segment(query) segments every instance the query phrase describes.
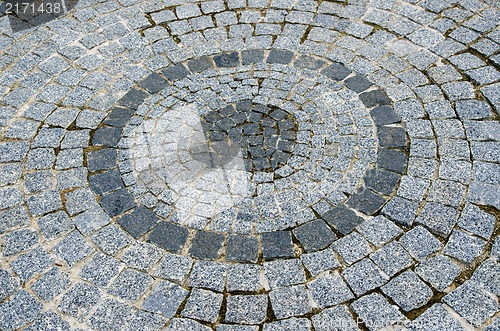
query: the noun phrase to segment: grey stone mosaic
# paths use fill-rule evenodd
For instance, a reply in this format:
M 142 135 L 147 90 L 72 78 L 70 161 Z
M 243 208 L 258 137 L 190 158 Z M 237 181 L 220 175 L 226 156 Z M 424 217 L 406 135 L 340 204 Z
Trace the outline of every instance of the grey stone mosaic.
M 0 34 L 1 138 L 0 145 L 0 246 L 6 265 L 0 273 L 0 329 L 193 330 L 346 330 L 391 328 L 461 330 L 466 323 L 487 331 L 497 328 L 499 284 L 495 210 L 499 209 L 498 74 L 500 36 L 496 30 L 498 15 L 491 1 L 353 1 L 346 3 L 279 0 L 215 0 L 192 3 L 122 1 L 80 4 L 67 16 L 15 33 L 8 16 Z

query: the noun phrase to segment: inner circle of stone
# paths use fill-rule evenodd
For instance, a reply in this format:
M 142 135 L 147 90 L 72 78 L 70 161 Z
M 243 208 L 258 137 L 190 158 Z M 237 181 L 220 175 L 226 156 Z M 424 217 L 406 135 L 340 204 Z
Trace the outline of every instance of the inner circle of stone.
M 187 228 L 225 233 L 254 234 L 283 230 L 308 222 L 344 202 L 357 190 L 365 172 L 376 160 L 378 145 L 375 127 L 370 111 L 361 100 L 359 94 L 341 82 L 333 82 L 318 72 L 314 73 L 284 66 L 273 67 L 273 71 L 256 86 L 244 89 L 241 95 L 236 96 L 230 87 L 238 85 L 241 79 L 236 74 L 229 82 L 227 75 L 212 87 L 213 79 L 205 79 L 202 73 L 194 74 L 156 95 L 146 99 L 138 111 L 138 116 L 124 129 L 123 156 L 129 167 L 123 167 L 122 175 L 133 184 L 127 185 L 139 204 L 154 211 L 160 218 Z M 267 150 L 264 141 L 267 122 L 276 129 L 277 140 Z M 285 90 L 279 90 L 281 86 L 272 83 L 281 76 L 282 80 L 291 81 Z M 226 112 L 245 119 L 222 121 Z M 189 92 L 192 82 L 196 82 L 196 96 Z M 245 77 L 253 78 L 255 73 L 249 70 Z M 257 163 L 256 152 L 264 156 Z M 262 144 L 256 145 L 254 139 L 262 139 Z M 218 124 L 227 124 L 223 131 Z
M 294 149 L 297 129 L 297 123 L 293 115 L 276 107 L 253 103 L 251 100 L 244 100 L 234 104 L 228 105 L 219 111 L 211 111 L 201 117 L 201 123 L 205 136 L 206 142 L 201 142 L 190 146 L 190 152 L 194 159 L 204 163 L 211 168 L 221 168 L 239 155 L 240 149 L 245 165 L 245 170 L 251 172 L 259 171 L 272 172 L 285 165 Z

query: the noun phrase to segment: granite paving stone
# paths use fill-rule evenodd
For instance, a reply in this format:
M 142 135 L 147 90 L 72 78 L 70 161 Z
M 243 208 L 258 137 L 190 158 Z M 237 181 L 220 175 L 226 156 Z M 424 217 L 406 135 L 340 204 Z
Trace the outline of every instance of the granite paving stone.
M 489 295 L 483 291 L 472 281 L 468 281 L 452 292 L 446 295 L 442 300 L 474 326 L 478 326 L 484 323 L 485 321 L 499 310 L 498 302 Z
M 301 261 L 298 259 L 292 259 L 290 260 L 283 260 L 267 262 L 264 265 L 264 271 L 269 284 L 272 289 L 305 283 L 306 277 Z
M 21 280 L 21 281 L 26 282 L 33 276 L 41 273 L 45 269 L 53 265 L 54 261 L 50 254 L 41 247 L 37 247 L 29 252 L 22 254 L 12 261 L 11 265 L 13 270 Z
M 118 276 L 111 284 L 108 291 L 111 294 L 125 300 L 129 300 L 134 301 L 138 299 L 140 295 L 144 293 L 152 281 L 152 278 L 148 275 L 142 272 L 137 271 L 133 269 L 125 269 Z
M 262 234 L 262 242 L 263 258 L 267 259 L 289 257 L 294 257 L 293 248 L 291 233 L 288 231 L 278 231 L 276 232 L 266 233 Z
M 272 308 L 276 317 L 279 319 L 307 314 L 312 310 L 307 289 L 302 285 L 297 285 L 291 287 L 278 289 L 270 292 L 269 296 Z
M 84 238 L 79 232 L 75 230 L 67 235 L 55 246 L 53 250 L 55 254 L 66 262 L 70 266 L 74 265 L 83 259 L 94 251 L 94 248 L 87 243 Z
M 266 319 L 268 300 L 267 295 L 232 295 L 227 298 L 226 313 L 226 322 L 232 323 L 249 324 L 260 324 Z
M 343 205 L 334 208 L 325 213 L 323 217 L 328 223 L 343 234 L 346 235 L 350 233 L 355 227 L 363 222 L 362 218 L 356 215 L 356 213 Z
M 433 294 L 432 290 L 412 271 L 406 271 L 393 279 L 381 288 L 382 291 L 397 303 L 400 308 L 407 312 L 420 307 L 424 305 L 432 298 Z
M 58 306 L 58 310 L 75 318 L 81 322 L 87 317 L 90 312 L 100 300 L 102 294 L 99 288 L 80 282 L 74 285 L 69 291 L 64 294 Z
M 100 253 L 96 253 L 90 260 L 82 269 L 79 274 L 81 278 L 90 282 L 98 286 L 105 287 L 110 283 L 111 279 L 115 277 L 119 273 L 121 265 L 119 261 L 107 255 Z
M 92 235 L 92 241 L 104 252 L 111 255 L 115 255 L 118 251 L 129 245 L 133 241 L 127 235 L 119 226 L 113 224 L 105 227 Z
M 381 295 L 376 293 L 362 297 L 351 304 L 353 310 L 362 320 L 369 330 L 376 330 L 391 325 L 405 321 L 405 317 L 396 306 L 392 305 Z M 373 309 L 372 307 L 377 307 L 377 309 Z
M 199 320 L 207 322 L 214 323 L 218 319 L 223 299 L 222 294 L 212 292 L 207 290 L 199 289 L 195 289 L 192 290 L 184 308 L 181 313 L 181 316 Z
M 460 267 L 448 257 L 441 255 L 437 255 L 421 262 L 416 266 L 415 271 L 421 278 L 432 285 L 433 287 L 442 292 L 449 286 L 450 286 L 455 279 L 461 271 Z
M 2 329 L 9 330 L 13 330 L 21 327 L 33 321 L 41 312 L 42 308 L 42 304 L 32 297 L 29 293 L 24 290 L 22 290 L 9 300 L 3 302 L 0 306 L 0 325 Z
M 0 284 L 2 285 L 0 294 L 0 298 L 2 301 L 8 297 L 13 294 L 19 285 L 19 280 L 18 280 L 12 275 L 7 271 L 2 269 L 1 271 L 0 269 Z
M 415 258 L 420 260 L 426 257 L 440 249 L 443 245 L 431 233 L 421 226 L 417 226 L 403 235 L 398 242 Z
M 337 237 L 333 232 L 323 220 L 314 220 L 314 221 L 304 224 L 294 229 L 293 233 L 298 239 L 301 244 L 307 252 L 310 252 L 320 250 L 330 245 Z
M 486 244 L 484 240 L 470 235 L 462 231 L 458 230 L 454 230 L 451 235 L 446 246 L 445 246 L 443 250 L 443 254 L 447 255 L 466 263 L 468 265 L 472 264 L 477 257 L 482 254 L 483 251 Z
M 147 312 L 140 310 L 136 310 L 133 314 L 128 325 L 129 326 L 125 329 L 131 331 L 140 328 L 147 330 L 156 331 L 161 330 L 168 320 L 160 315 Z
M 295 330 L 310 330 L 311 328 L 311 324 L 309 320 L 304 318 L 291 318 L 289 319 L 283 320 L 271 323 L 264 324 L 264 326 L 263 330 L 268 331 L 279 331 L 292 329 Z
M 189 279 L 189 285 L 195 287 L 210 289 L 218 292 L 222 292 L 225 287 L 225 283 L 227 271 L 227 266 L 224 264 L 219 262 L 205 261 L 199 261 L 195 263 L 191 272 L 191 276 Z
M 40 331 L 50 329 L 66 330 L 70 330 L 70 326 L 68 322 L 64 320 L 53 311 L 48 311 L 38 316 L 30 326 L 26 328 L 26 330 L 35 331 Z
M 60 294 L 64 291 L 69 287 L 71 283 L 70 278 L 66 273 L 60 271 L 60 268 L 54 267 L 44 274 L 34 282 L 31 288 L 36 295 L 41 299 L 45 301 L 51 300 L 56 296 Z
M 256 292 L 259 290 L 261 281 L 261 267 L 253 264 L 236 264 L 230 266 L 227 272 L 227 290 L 230 292 Z
M 369 259 L 366 258 L 345 269 L 342 273 L 343 278 L 345 279 L 347 283 L 354 292 L 358 296 L 383 285 L 388 281 L 387 276 L 383 274 L 381 270 Z
M 158 266 L 155 273 L 156 276 L 179 283 L 183 283 L 191 269 L 193 262 L 191 258 L 169 253 L 165 253 L 162 257 Z
M 148 269 L 157 262 L 159 261 L 163 254 L 163 251 L 156 246 L 148 243 L 143 243 L 139 242 L 132 245 L 125 250 L 121 257 L 121 261 L 125 263 L 129 266 L 137 269 L 146 271 Z
M 334 242 L 332 245 L 333 250 L 337 252 L 341 257 L 344 262 L 349 265 L 354 263 L 359 260 L 371 253 L 373 251 L 368 242 L 357 232 L 354 232 Z
M 322 308 L 331 307 L 350 300 L 354 298 L 353 294 L 341 277 L 337 274 L 338 275 L 332 275 L 325 277 L 321 277 L 314 280 L 309 283 L 308 287 L 311 292 L 312 298 L 317 305 Z
M 413 331 L 420 330 L 426 330 L 434 326 L 437 320 L 441 322 L 438 322 L 449 330 L 455 330 L 459 331 L 465 329 L 461 325 L 458 320 L 451 315 L 442 304 L 435 304 L 417 318 L 408 324 L 408 329 Z
M 111 299 L 107 299 L 102 302 L 95 312 L 88 321 L 90 327 L 95 330 L 122 330 L 127 322 L 129 318 L 132 313 L 132 307 L 118 301 Z
M 314 276 L 316 276 L 324 271 L 336 269 L 340 267 L 341 265 L 335 253 L 330 249 L 326 249 L 324 250 L 306 254 L 302 254 L 300 258 L 305 268 Z
M 173 317 L 176 312 L 183 301 L 188 294 L 188 291 L 178 285 L 167 281 L 163 281 L 155 285 L 150 293 L 147 297 L 143 304 L 143 309 L 153 312 L 158 313 L 168 318 Z

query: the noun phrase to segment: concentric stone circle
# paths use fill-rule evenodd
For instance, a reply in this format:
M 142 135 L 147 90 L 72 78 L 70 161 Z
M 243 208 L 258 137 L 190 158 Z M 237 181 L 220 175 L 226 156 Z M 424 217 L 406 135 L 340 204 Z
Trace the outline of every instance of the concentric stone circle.
M 187 248 L 191 257 L 212 260 L 226 257 L 230 261 L 248 262 L 295 256 L 291 233 L 294 228 L 312 221 L 326 229 L 327 239 L 315 244 L 315 250 L 325 248 L 337 237 L 319 217 L 328 222 L 340 236 L 349 234 L 364 219 L 355 213 L 371 215 L 380 210 L 392 194 L 406 168 L 406 133 L 387 96 L 361 75 L 357 75 L 342 65 L 307 56 L 295 55 L 289 51 L 271 50 L 265 59 L 263 50 L 253 50 L 252 67 L 238 67 L 241 62 L 246 63 L 245 53 L 236 52 L 191 60 L 147 77 L 117 102 L 117 106 L 94 133 L 92 145 L 106 148 L 123 147 L 117 154 L 128 155 L 111 170 L 89 175 L 91 188 L 100 198 L 100 204 L 110 217 L 118 217 L 118 223 L 136 239 L 145 235 L 147 240 L 175 253 Z M 255 138 L 254 143 L 246 139 L 243 153 L 233 149 L 226 153 L 227 160 L 214 171 L 213 162 L 201 162 L 192 152 L 192 146 L 207 150 L 212 138 L 219 140 L 231 137 L 240 144 L 243 139 Z M 307 89 L 301 86 L 302 78 L 290 78 L 289 83 L 271 93 L 274 80 L 259 72 L 266 68 L 273 70 L 273 65 L 289 72 L 294 67 L 296 77 L 322 77 L 324 83 Z M 212 71 L 234 68 L 242 78 L 231 81 L 225 77 L 226 85 L 199 82 L 204 72 L 188 71 L 202 60 L 211 77 L 221 75 Z M 252 144 L 273 145 L 286 158 L 269 159 L 251 155 L 248 149 Z M 274 134 L 275 140 L 268 143 L 264 130 L 266 124 L 281 119 L 289 120 L 278 124 L 285 129 L 283 135 Z M 133 203 L 134 196 L 145 194 L 163 204 L 153 213 L 145 209 L 155 207 Z M 224 86 L 237 86 L 242 81 L 250 81 L 249 92 L 236 100 Z M 189 107 L 190 96 L 178 99 L 183 87 L 192 88 L 193 81 L 197 83 L 196 90 L 205 92 L 195 96 L 195 106 Z M 228 233 L 239 233 L 238 241 L 246 244 L 249 252 L 242 252 L 239 245 L 224 246 Z M 115 138 L 110 142 L 108 133 L 124 126 L 125 137 L 121 140 Z M 145 113 L 140 124 L 124 125 L 136 113 Z M 190 243 L 184 227 L 198 230 Z M 309 238 L 298 239 L 302 249 L 312 244 Z M 238 118 L 238 108 L 242 113 L 258 106 L 257 111 Z M 128 194 L 121 181 L 116 182 L 117 168 L 121 171 Z M 353 150 L 338 152 L 340 144 L 349 144 Z M 260 120 L 258 125 L 249 124 L 250 115 Z M 316 187 L 324 189 L 311 197 L 309 191 Z M 269 239 L 276 230 L 284 231 L 278 237 Z M 251 100 L 267 100 L 269 106 L 257 103 Z M 102 153 L 91 148 L 89 160 L 93 160 L 92 154 Z M 227 100 L 236 101 L 235 105 L 226 106 Z M 284 168 L 272 169 L 284 161 Z M 220 61 L 221 57 L 230 58 L 232 62 Z M 289 132 L 290 140 L 284 139 L 287 128 Z M 255 76 L 265 80 L 259 85 Z M 314 141 L 318 146 L 307 147 Z M 235 124 L 244 124 L 239 130 Z M 295 182 L 296 190 L 289 184 Z
M 0 221 L 0 285 L 0 329 L 61 327 L 100 330 L 145 328 L 175 330 L 321 330 L 359 328 L 371 330 L 404 324 L 409 330 L 428 330 L 432 324 L 447 329 L 496 329 L 498 310 L 498 164 L 498 10 L 491 1 L 421 1 L 291 2 L 276 0 L 269 3 L 250 1 L 183 3 L 84 2 L 68 16 L 35 29 L 14 33 L 1 24 L 0 89 L 2 105 L 0 155 Z M 236 199 L 236 205 L 253 206 L 235 215 L 224 215 L 220 222 L 189 221 L 173 214 L 178 205 L 166 176 L 158 187 L 152 173 L 133 174 L 141 158 L 129 144 L 133 137 L 148 137 L 150 123 L 159 123 L 175 104 L 216 111 L 245 100 L 290 112 L 298 125 L 293 152 L 308 142 L 319 144 L 315 136 L 300 136 L 300 123 L 333 117 L 302 106 L 307 101 L 319 102 L 327 91 L 334 91 L 320 105 L 343 102 L 360 118 L 350 119 L 337 113 L 335 131 L 343 134 L 302 157 L 314 161 L 325 153 L 337 162 L 327 164 L 347 177 L 313 171 L 319 168 L 291 156 L 272 179 L 267 172 L 251 172 L 241 162 L 250 187 L 263 194 L 272 186 L 296 190 L 275 196 L 288 217 L 255 219 L 249 215 L 261 211 L 245 199 Z M 296 205 L 287 209 L 284 204 L 299 197 L 309 212 L 291 214 Z M 208 87 L 228 99 L 212 105 Z M 314 174 L 314 187 L 307 182 L 306 171 Z M 365 139 L 357 145 L 342 135 Z M 322 86 L 308 93 L 309 84 Z M 294 91 L 297 75 L 303 80 Z M 198 155 L 188 148 L 188 157 Z

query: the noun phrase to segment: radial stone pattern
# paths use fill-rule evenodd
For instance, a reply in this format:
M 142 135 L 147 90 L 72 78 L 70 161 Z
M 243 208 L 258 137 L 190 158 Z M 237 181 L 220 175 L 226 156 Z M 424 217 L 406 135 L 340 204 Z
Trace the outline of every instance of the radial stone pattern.
M 0 15 L 0 330 L 64 330 L 289 331 L 378 330 L 390 327 L 412 330 L 499 330 L 500 244 L 498 224 L 500 204 L 500 7 L 495 0 L 386 0 L 331 1 L 243 0 L 187 2 L 179 1 L 81 1 L 65 15 L 30 21 L 31 27 Z

